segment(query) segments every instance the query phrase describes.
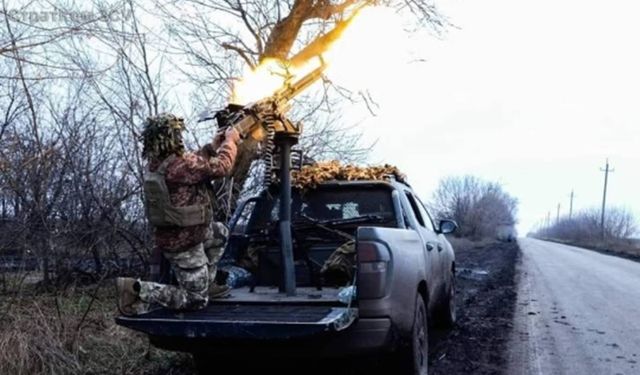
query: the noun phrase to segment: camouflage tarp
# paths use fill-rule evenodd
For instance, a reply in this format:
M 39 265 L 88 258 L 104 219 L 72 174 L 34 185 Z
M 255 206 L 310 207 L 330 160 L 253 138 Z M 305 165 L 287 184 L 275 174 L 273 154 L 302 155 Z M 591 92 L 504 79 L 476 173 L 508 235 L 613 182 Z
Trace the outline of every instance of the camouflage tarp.
M 314 188 L 321 183 L 334 180 L 343 181 L 372 180 L 385 180 L 392 176 L 401 181 L 405 181 L 405 176 L 401 173 L 397 167 L 389 165 L 377 166 L 357 166 L 349 164 L 343 165 L 339 161 L 333 161 L 321 162 L 311 165 L 303 166 L 301 170 L 293 172 L 293 186 L 302 189 Z

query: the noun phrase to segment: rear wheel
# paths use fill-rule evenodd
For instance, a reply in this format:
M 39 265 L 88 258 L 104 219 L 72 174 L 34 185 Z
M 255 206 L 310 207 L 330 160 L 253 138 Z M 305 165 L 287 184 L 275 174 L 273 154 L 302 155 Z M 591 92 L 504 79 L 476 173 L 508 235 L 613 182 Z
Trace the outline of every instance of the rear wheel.
M 206 356 L 205 354 L 201 353 L 192 353 L 192 357 L 194 361 L 195 366 L 199 375 L 207 375 L 213 373 L 213 368 L 210 356 Z
M 401 349 L 397 354 L 397 363 L 401 374 L 414 375 L 428 375 L 428 332 L 427 315 L 425 301 L 419 293 L 416 298 L 413 327 L 409 344 Z
M 208 352 L 191 352 L 193 360 L 198 375 L 217 375 L 226 372 L 231 372 L 243 374 L 246 373 L 257 373 L 257 368 L 253 368 L 253 362 L 247 362 L 245 357 L 237 356 L 239 357 L 225 355 L 224 357 L 219 355 L 214 351 Z M 241 353 L 252 358 L 258 358 L 250 352 Z

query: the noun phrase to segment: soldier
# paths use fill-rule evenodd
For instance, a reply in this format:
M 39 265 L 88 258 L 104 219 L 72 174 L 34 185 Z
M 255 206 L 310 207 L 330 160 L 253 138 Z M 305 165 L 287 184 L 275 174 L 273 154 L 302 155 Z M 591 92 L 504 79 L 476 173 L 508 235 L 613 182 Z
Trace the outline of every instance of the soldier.
M 143 156 L 148 163 L 144 181 L 145 205 L 149 221 L 155 227 L 154 238 L 155 247 L 160 250 L 173 269 L 178 285 L 167 285 L 128 278 L 117 278 L 117 284 L 120 312 L 126 315 L 138 314 L 145 311 L 149 303 L 157 303 L 165 307 L 176 310 L 205 308 L 210 297 L 217 298 L 228 294 L 229 287 L 214 284 L 217 263 L 222 255 L 228 234 L 227 228 L 221 223 L 212 223 L 211 181 L 229 174 L 234 164 L 240 137 L 236 129 L 230 128 L 224 133 L 219 133 L 211 143 L 194 153 L 186 153 L 182 137 L 184 121 L 170 114 L 164 114 L 147 120 L 141 137 L 143 144 Z

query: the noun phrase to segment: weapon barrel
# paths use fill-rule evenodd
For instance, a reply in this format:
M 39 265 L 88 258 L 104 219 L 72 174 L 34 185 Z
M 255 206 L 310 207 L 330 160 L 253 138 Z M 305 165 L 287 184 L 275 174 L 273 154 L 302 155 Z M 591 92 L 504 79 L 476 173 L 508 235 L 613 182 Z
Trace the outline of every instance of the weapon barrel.
M 323 62 L 321 65 L 292 84 L 288 84 L 273 96 L 279 99 L 279 101 L 284 102 L 288 102 L 322 77 L 322 74 L 326 68 L 326 66 Z

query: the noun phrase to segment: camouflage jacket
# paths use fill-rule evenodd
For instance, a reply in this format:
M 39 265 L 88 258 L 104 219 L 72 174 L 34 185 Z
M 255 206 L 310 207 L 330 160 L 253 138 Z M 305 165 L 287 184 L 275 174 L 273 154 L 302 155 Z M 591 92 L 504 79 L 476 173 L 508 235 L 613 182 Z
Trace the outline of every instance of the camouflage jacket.
M 237 146 L 233 141 L 225 139 L 215 152 L 210 152 L 216 148 L 213 143 L 205 145 L 202 149 L 194 153 L 187 153 L 174 159 L 167 167 L 165 177 L 172 205 L 178 207 L 207 202 L 205 198 L 198 191 L 202 184 L 209 184 L 212 180 L 229 174 L 234 164 L 237 152 Z M 156 247 L 163 251 L 172 252 L 184 251 L 204 241 L 210 222 L 199 226 L 167 228 L 155 228 L 154 241 Z M 156 171 L 163 160 L 152 160 L 148 166 L 151 171 Z

